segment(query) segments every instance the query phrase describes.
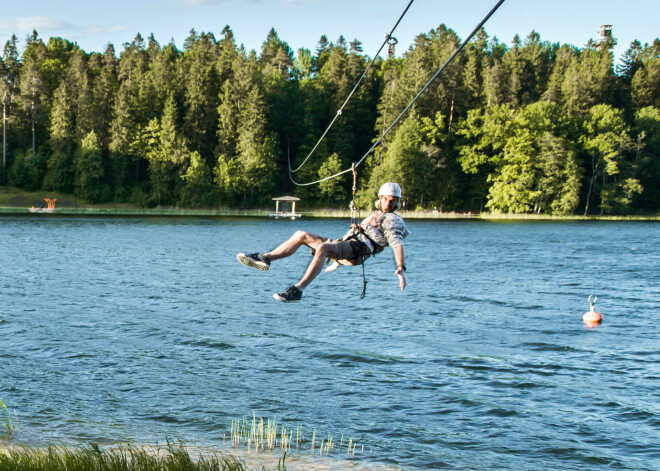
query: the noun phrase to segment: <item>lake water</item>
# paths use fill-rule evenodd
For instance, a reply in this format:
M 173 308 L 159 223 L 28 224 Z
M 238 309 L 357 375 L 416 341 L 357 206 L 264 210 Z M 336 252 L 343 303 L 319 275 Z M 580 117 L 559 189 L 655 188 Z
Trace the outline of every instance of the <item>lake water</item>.
M 15 441 L 32 445 L 98 442 L 164 443 L 168 438 L 199 446 L 228 447 L 232 419 L 254 416 L 274 419 L 289 429 L 301 424 L 307 437 L 351 437 L 360 447 L 350 462 L 377 467 L 380 463 L 408 469 L 605 469 L 660 470 L 660 249 L 660 224 L 623 222 L 528 223 L 411 221 L 406 246 L 408 288 L 399 292 L 390 249 L 367 262 L 367 297 L 361 301 L 362 271 L 344 266 L 334 273 L 324 273 L 305 291 L 302 303 L 286 305 L 270 297 L 299 278 L 311 257 L 306 249 L 262 272 L 239 265 L 235 253 L 270 249 L 299 228 L 338 238 L 344 231 L 348 221 L 328 220 L 74 218 L 34 216 L 0 218 L 0 397 L 16 415 Z M 581 321 L 590 294 L 598 295 L 596 309 L 604 315 L 602 325 L 587 329 Z

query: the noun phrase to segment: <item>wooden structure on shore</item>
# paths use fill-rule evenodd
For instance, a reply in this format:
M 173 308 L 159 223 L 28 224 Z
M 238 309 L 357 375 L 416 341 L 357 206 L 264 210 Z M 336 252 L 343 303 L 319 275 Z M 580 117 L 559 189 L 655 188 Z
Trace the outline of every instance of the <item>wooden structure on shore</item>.
M 268 214 L 270 217 L 279 218 L 287 218 L 294 219 L 298 218 L 302 216 L 302 214 L 295 211 L 296 202 L 301 200 L 299 198 L 291 196 L 274 197 L 273 199 L 276 203 L 275 213 Z M 282 209 L 280 209 L 280 203 L 282 203 Z

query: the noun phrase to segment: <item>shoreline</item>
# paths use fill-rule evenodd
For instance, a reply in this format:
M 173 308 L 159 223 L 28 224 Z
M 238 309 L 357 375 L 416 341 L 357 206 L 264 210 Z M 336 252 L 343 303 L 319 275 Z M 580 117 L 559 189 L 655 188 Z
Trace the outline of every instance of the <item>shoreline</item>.
M 28 215 L 36 217 L 77 216 L 91 216 L 110 217 L 114 216 L 129 217 L 245 217 L 283 219 L 290 219 L 286 217 L 278 218 L 271 217 L 272 210 L 260 209 L 252 209 L 248 210 L 224 208 L 220 209 L 142 208 L 61 207 L 32 213 L 28 207 L 1 206 L 0 215 Z M 470 220 L 493 221 L 635 221 L 660 222 L 660 215 L 627 215 L 623 216 L 605 215 L 589 215 L 585 216 L 575 215 L 561 216 L 537 214 L 467 213 L 424 211 L 397 211 L 405 220 Z M 350 210 L 339 210 L 321 209 L 299 212 L 302 218 L 323 219 L 351 219 Z M 363 214 L 367 215 L 368 211 L 362 210 Z
M 0 455 L 0 461 L 16 459 L 22 461 L 21 456 L 28 456 L 42 462 L 45 457 L 54 453 L 61 458 L 67 456 L 80 463 L 97 464 L 105 458 L 105 462 L 117 462 L 119 457 L 138 457 L 142 454 L 162 465 L 164 470 L 171 469 L 179 471 L 180 466 L 166 466 L 173 461 L 183 462 L 193 466 L 203 463 L 212 463 L 214 458 L 225 465 L 222 469 L 239 471 L 288 469 L 292 471 L 304 471 L 312 469 L 318 471 L 408 471 L 403 467 L 366 460 L 352 459 L 348 456 L 345 460 L 340 456 L 316 456 L 295 450 L 271 452 L 253 451 L 240 447 L 221 448 L 207 445 L 194 445 L 183 443 L 173 443 L 160 445 L 127 443 L 117 443 L 106 445 L 98 445 L 92 442 L 88 443 L 39 446 L 31 446 L 8 440 L 0 440 Z M 168 458 L 177 455 L 178 460 L 168 460 Z M 116 466 L 117 471 L 123 471 L 121 466 Z M 188 465 L 180 469 L 189 469 Z M 74 459 L 78 456 L 85 459 Z

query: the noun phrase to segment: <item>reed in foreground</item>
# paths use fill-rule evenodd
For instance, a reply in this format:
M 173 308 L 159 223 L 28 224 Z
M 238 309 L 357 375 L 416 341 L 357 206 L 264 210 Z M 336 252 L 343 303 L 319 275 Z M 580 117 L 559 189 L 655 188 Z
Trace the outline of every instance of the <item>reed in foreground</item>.
M 7 408 L 4 403 L 0 399 L 0 438 L 6 438 L 11 439 L 13 434 L 13 426 L 10 414 Z
M 346 458 L 354 457 L 359 444 L 351 436 L 347 442 L 342 434 L 339 443 L 330 433 L 326 439 L 321 439 L 319 444 L 316 433 L 316 429 L 314 429 L 311 441 L 306 440 L 301 423 L 297 425 L 295 430 L 284 426 L 278 427 L 276 419 L 270 419 L 258 418 L 254 412 L 251 422 L 246 418 L 232 420 L 231 431 L 231 448 L 240 448 L 244 447 L 249 451 L 272 453 L 279 450 L 285 453 L 296 453 L 303 450 L 304 446 L 308 446 L 313 457 L 317 452 L 319 457 L 328 456 L 332 453 L 341 456 L 345 453 Z M 364 444 L 360 449 L 360 453 L 364 453 Z
M 18 447 L 4 449 L 0 447 L 0 469 L 4 471 L 58 471 L 62 470 L 73 471 L 153 471 L 246 471 L 245 465 L 235 457 L 219 454 L 201 456 L 195 461 L 183 445 L 176 446 L 171 444 L 165 448 L 138 448 L 130 446 L 122 446 L 112 449 L 102 449 L 93 444 L 85 447 L 58 447 L 38 448 Z

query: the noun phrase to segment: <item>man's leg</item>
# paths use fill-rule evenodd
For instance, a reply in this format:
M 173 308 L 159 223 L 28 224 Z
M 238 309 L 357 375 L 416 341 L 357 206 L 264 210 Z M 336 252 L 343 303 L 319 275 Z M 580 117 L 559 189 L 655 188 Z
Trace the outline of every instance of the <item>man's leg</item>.
M 314 249 L 328 239 L 303 231 L 296 231 L 289 239 L 273 250 L 267 253 L 262 254 L 272 260 L 276 260 L 291 256 L 303 245 Z
M 337 242 L 325 242 L 319 239 L 316 246 L 310 245 L 311 248 L 315 250 L 314 256 L 305 273 L 301 280 L 295 285 L 291 286 L 281 293 L 274 294 L 273 297 L 278 300 L 284 302 L 297 302 L 301 300 L 303 290 L 312 282 L 322 269 L 327 257 L 336 257 L 339 253 Z M 287 253 L 285 249 L 282 253 Z
M 327 239 L 309 233 L 305 231 L 296 231 L 290 238 L 275 249 L 267 253 L 239 253 L 237 256 L 238 261 L 244 265 L 264 271 L 269 269 L 271 261 L 287 257 L 292 255 L 303 245 L 313 248 Z
M 338 254 L 338 248 L 337 243 L 329 242 L 321 242 L 316 246 L 314 257 L 308 267 L 303 277 L 295 286 L 302 291 L 316 278 L 323 268 L 327 258 L 336 258 Z

